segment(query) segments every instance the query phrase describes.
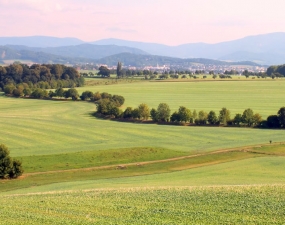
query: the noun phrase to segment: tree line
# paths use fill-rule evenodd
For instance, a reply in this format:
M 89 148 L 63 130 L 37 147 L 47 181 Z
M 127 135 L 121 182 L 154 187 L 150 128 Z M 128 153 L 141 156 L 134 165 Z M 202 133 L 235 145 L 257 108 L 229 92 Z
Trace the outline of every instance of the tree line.
M 238 113 L 232 119 L 230 110 L 226 108 L 221 109 L 218 114 L 212 110 L 208 112 L 201 110 L 197 112 L 194 108 L 193 112 L 188 108 L 184 106 L 180 106 L 178 110 L 172 113 L 168 104 L 166 103 L 160 103 L 157 108 L 150 109 L 148 105 L 144 103 L 140 104 L 137 108 L 128 107 L 123 111 L 120 107 L 124 104 L 125 100 L 124 96 L 110 94 L 106 92 L 98 92 L 94 93 L 91 91 L 84 91 L 80 96 L 76 89 L 72 88 L 65 90 L 63 88 L 59 88 L 54 91 L 51 90 L 48 92 L 44 89 L 37 88 L 32 91 L 28 91 L 31 89 L 23 89 L 21 93 L 24 93 L 20 96 L 17 89 L 11 90 L 8 85 L 4 90 L 7 95 L 18 97 L 28 97 L 40 99 L 52 99 L 56 97 L 75 100 L 79 100 L 92 102 L 96 103 L 97 113 L 111 118 L 133 120 L 148 120 L 150 119 L 154 122 L 164 122 L 169 123 L 169 122 L 178 124 L 182 123 L 187 124 L 185 123 L 200 125 L 210 125 L 217 126 L 221 125 L 228 126 L 240 126 L 272 128 L 285 128 L 285 107 L 280 108 L 276 115 L 271 115 L 265 120 L 263 120 L 260 114 L 255 112 L 249 108 L 244 110 L 242 114 Z
M 33 89 L 28 89 L 30 88 L 26 87 L 22 83 L 20 87 L 14 89 L 9 85 L 4 87 L 4 93 L 9 96 L 18 97 L 22 97 L 38 99 L 44 99 L 63 98 L 67 99 L 70 98 L 75 101 L 79 100 L 80 99 L 83 101 L 95 102 L 95 103 L 99 104 L 101 101 L 105 103 L 109 102 L 109 101 L 117 107 L 119 107 L 123 105 L 125 100 L 123 96 L 117 95 L 112 95 L 106 92 L 101 92 L 103 93 L 97 92 L 93 93 L 92 91 L 84 91 L 80 96 L 79 94 L 77 90 L 78 89 L 73 88 L 67 89 L 66 90 L 61 87 L 56 89 L 55 91 L 51 90 L 47 91 L 46 89 L 37 88 Z M 101 112 L 104 113 L 104 110 Z
M 63 65 L 57 64 L 35 64 L 30 66 L 23 64 L 14 63 L 8 66 L 0 66 L 0 88 L 3 89 L 7 85 L 16 87 L 21 84 L 26 84 L 30 88 L 53 89 L 61 87 L 66 88 L 78 87 L 84 85 L 84 78 L 79 75 L 78 71 L 74 68 Z
M 231 117 L 231 113 L 229 109 L 223 108 L 217 113 L 212 110 L 208 112 L 201 110 L 197 112 L 196 110 L 191 111 L 190 109 L 184 106 L 180 106 L 178 110 L 172 113 L 168 104 L 166 103 L 160 103 L 157 108 L 150 109 L 148 105 L 144 103 L 140 104 L 137 108 L 127 107 L 123 112 L 119 107 L 121 106 L 112 103 L 112 101 L 101 101 L 96 102 L 97 106 L 97 113 L 112 118 L 130 120 L 140 120 L 145 121 L 150 120 L 153 122 L 171 123 L 174 124 L 204 125 L 221 126 L 219 125 L 228 126 L 245 126 L 249 127 L 272 128 L 285 128 L 285 107 L 280 108 L 276 115 L 271 115 L 265 120 L 263 120 L 260 114 L 255 112 L 250 108 L 245 109 L 242 113 L 238 113 Z

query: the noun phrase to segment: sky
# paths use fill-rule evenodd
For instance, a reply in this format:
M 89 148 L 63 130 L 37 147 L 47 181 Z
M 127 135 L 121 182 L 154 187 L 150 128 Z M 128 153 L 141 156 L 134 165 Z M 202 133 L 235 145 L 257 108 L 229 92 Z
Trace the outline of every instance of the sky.
M 32 36 L 36 35 L 60 37 L 73 37 L 78 38 L 84 41 L 94 41 L 107 38 L 115 38 L 134 41 L 158 43 L 169 45 L 177 45 L 181 44 L 202 42 L 209 43 L 215 43 L 242 38 L 246 36 L 278 32 L 285 32 L 285 15 L 284 10 L 285 4 L 285 0 L 274 0 L 268 1 L 252 0 L 134 0 L 0 0 L 0 37 L 23 36 Z

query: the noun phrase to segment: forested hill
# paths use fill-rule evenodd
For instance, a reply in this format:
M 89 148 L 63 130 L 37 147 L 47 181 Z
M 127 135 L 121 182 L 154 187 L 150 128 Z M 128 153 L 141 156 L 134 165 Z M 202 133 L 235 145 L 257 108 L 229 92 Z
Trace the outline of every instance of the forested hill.
M 101 45 L 83 44 L 79 44 L 81 45 L 68 46 L 56 47 L 38 48 L 34 48 L 25 46 L 13 45 L 7 45 L 8 48 L 19 51 L 24 51 L 22 50 L 28 51 L 39 52 L 60 56 L 79 59 L 77 58 L 92 59 L 98 59 L 112 55 L 121 53 L 125 53 L 140 54 L 147 55 L 148 53 L 139 49 L 128 47 L 112 45 Z
M 196 63 L 207 65 L 240 65 L 259 66 L 256 63 L 247 61 L 243 62 L 229 62 L 207 59 L 201 58 L 197 58 L 183 59 L 163 56 L 147 55 L 139 55 L 128 53 L 120 53 L 122 54 L 118 54 L 110 56 L 97 60 L 96 62 L 101 64 L 105 64 L 109 66 L 112 66 L 116 65 L 118 61 L 122 62 L 125 66 L 131 66 L 140 67 L 147 66 L 168 65 L 186 67 Z
M 75 57 L 68 57 L 51 54 L 38 51 L 36 51 L 26 50 L 30 48 L 17 49 L 13 49 L 10 47 L 4 46 L 0 46 L 0 63 L 6 60 L 23 61 L 30 61 L 36 63 L 51 63 L 66 64 L 87 63 L 92 62 L 92 60 L 83 58 Z
M 115 66 L 119 60 L 125 65 L 138 67 L 162 65 L 168 65 L 186 67 L 194 63 L 197 63 L 207 65 L 244 65 L 257 66 L 258 64 L 251 62 L 235 62 L 227 63 L 229 62 L 200 58 L 182 59 L 178 58 L 145 54 L 142 52 L 134 50 L 134 53 L 130 52 L 125 52 L 105 57 L 98 59 L 94 59 L 101 55 L 110 55 L 120 49 L 109 51 L 103 46 L 93 48 L 92 45 L 80 45 L 80 46 L 52 48 L 46 48 L 46 51 L 52 51 L 56 52 L 62 50 L 61 55 L 57 55 L 43 52 L 41 52 L 42 48 L 32 48 L 24 46 L 0 46 L 0 61 L 9 60 L 16 60 L 14 61 L 28 60 L 35 63 L 64 64 L 77 64 L 84 63 L 105 64 L 109 66 Z M 124 51 L 123 47 L 120 51 Z M 88 46 L 92 46 L 89 49 Z

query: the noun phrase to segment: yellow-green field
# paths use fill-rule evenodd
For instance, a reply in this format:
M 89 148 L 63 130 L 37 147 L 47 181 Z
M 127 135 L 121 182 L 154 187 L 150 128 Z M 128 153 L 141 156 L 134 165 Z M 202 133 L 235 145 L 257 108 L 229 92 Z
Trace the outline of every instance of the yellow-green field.
M 168 103 L 170 107 L 173 111 L 178 110 L 179 106 L 184 106 L 192 109 L 209 111 L 214 109 L 217 113 L 223 107 L 229 108 L 233 116 L 237 113 L 242 113 L 246 108 L 250 108 L 259 113 L 266 119 L 270 114 L 276 114 L 280 107 L 285 106 L 285 101 L 283 96 L 285 96 L 285 80 L 281 79 L 279 80 L 257 81 L 208 81 L 203 82 L 199 81 L 195 82 L 142 82 L 134 84 L 130 83 L 127 84 L 86 87 L 79 88 L 80 93 L 86 90 L 104 92 L 109 92 L 112 94 L 118 94 L 124 96 L 126 100 L 125 105 L 135 107 L 143 102 L 147 104 L 151 107 L 157 107 L 159 103 L 164 102 Z
M 284 130 L 241 128 L 178 126 L 118 122 L 99 119 L 92 116 L 96 108 L 94 103 L 65 101 L 54 101 L 10 98 L 0 95 L 0 115 L 1 121 L 0 142 L 8 146 L 12 156 L 22 160 L 25 174 L 17 180 L 2 180 L 0 185 L 1 197 L 1 207 L 0 224 L 183 224 L 282 224 L 284 220 L 285 150 Z M 126 99 L 125 105 L 134 107 L 143 102 L 147 103 L 150 107 L 155 107 L 162 102 L 168 103 L 173 111 L 182 105 L 192 109 L 218 112 L 223 107 L 230 109 L 232 114 L 241 113 L 247 108 L 251 108 L 265 118 L 271 114 L 276 114 L 279 108 L 284 106 L 285 82 L 281 80 L 273 81 L 167 82 L 136 82 L 94 86 L 79 88 L 79 92 L 87 90 L 123 95 Z M 270 146 L 269 140 L 274 141 Z
M 222 187 L 188 188 L 133 189 L 121 190 L 98 190 L 83 192 L 69 192 L 63 193 L 59 192 L 39 195 L 7 196 L 2 197 L 0 206 L 1 212 L 0 217 L 1 223 L 6 224 L 98 224 L 168 224 L 181 224 L 185 225 L 192 224 L 283 224 L 285 219 L 284 211 L 285 203 L 284 186 L 258 186 L 250 187 L 245 186 L 241 187 Z

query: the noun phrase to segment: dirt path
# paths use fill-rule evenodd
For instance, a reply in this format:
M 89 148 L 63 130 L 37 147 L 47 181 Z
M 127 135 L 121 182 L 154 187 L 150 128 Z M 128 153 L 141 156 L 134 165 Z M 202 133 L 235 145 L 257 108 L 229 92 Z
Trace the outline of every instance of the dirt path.
M 270 144 L 255 145 L 247 146 L 234 148 L 224 149 L 211 152 L 197 154 L 191 155 L 172 158 L 166 159 L 157 160 L 149 161 L 138 162 L 122 164 L 118 164 L 105 166 L 100 166 L 84 168 L 73 169 L 65 170 L 59 170 L 40 172 L 30 173 L 26 173 L 20 178 L 25 178 L 29 176 L 43 174 L 49 174 L 65 172 L 82 171 L 96 170 L 105 169 L 112 169 L 110 168 L 117 169 L 124 169 L 128 167 L 129 166 L 140 166 L 158 163 L 168 162 L 175 161 L 197 157 L 208 155 L 221 154 L 219 153 L 233 152 L 237 151 L 244 152 L 250 152 L 254 148 L 260 148 L 266 146 L 274 146 L 284 144 L 283 142 L 279 142 Z

